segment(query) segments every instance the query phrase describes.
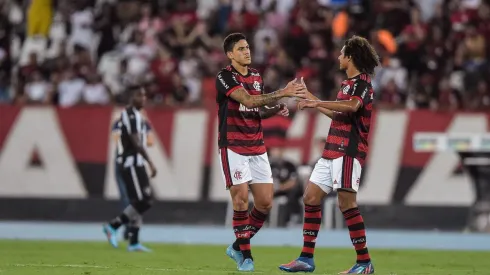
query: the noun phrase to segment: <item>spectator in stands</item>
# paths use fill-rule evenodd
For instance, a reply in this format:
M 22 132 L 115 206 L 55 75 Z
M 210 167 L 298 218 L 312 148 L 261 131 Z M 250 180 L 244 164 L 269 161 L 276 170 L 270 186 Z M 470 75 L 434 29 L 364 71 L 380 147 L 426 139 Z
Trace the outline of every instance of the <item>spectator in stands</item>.
M 114 34 L 114 26 L 117 21 L 115 14 L 114 7 L 110 4 L 105 1 L 102 5 L 100 13 L 96 16 L 94 26 L 94 30 L 100 34 L 100 39 L 99 44 L 97 48 L 97 57 L 101 58 L 104 54 L 113 50 L 117 42 L 116 38 Z
M 128 44 L 124 46 L 123 51 L 124 58 L 128 59 L 128 73 L 137 78 L 142 77 L 149 70 L 151 60 L 154 58 L 155 54 L 154 50 L 149 46 L 144 43 L 144 34 L 140 31 L 135 31 L 131 40 Z
M 438 110 L 449 110 L 454 111 L 462 107 L 462 101 L 461 94 L 457 91 L 451 88 L 448 78 L 442 78 L 438 85 L 438 94 L 437 99 L 435 103 L 435 108 Z
M 85 3 L 88 1 L 74 1 L 73 3 L 76 7 L 75 11 L 71 14 L 70 18 L 71 28 L 71 33 L 69 39 L 69 54 L 75 49 L 75 46 L 88 50 L 91 54 L 95 47 L 93 43 L 95 37 L 94 34 L 94 16 L 92 8 Z
M 62 74 L 62 78 L 60 82 L 57 87 L 57 91 L 58 105 L 62 107 L 71 107 L 81 102 L 83 90 L 86 84 L 85 80 L 76 75 L 73 70 L 70 69 Z
M 481 111 L 489 111 L 490 109 L 490 90 L 489 90 L 487 81 L 482 79 L 478 82 L 476 94 L 470 103 L 470 104 L 469 108 L 474 110 Z
M 165 47 L 160 47 L 157 53 L 157 57 L 153 61 L 151 65 L 151 69 L 156 81 L 159 88 L 159 94 L 156 99 L 161 101 L 165 98 L 172 93 L 172 75 L 177 72 L 178 66 L 177 59 L 173 58 L 169 49 Z
M 52 94 L 53 85 L 44 79 L 40 71 L 34 71 L 28 76 L 26 85 L 24 87 L 23 93 L 21 93 L 19 99 L 18 97 L 19 103 L 34 104 L 50 104 L 49 99 L 50 101 L 50 94 Z
M 82 88 L 82 97 L 83 103 L 93 105 L 106 105 L 112 102 L 112 95 L 109 89 L 102 81 L 101 77 L 96 73 L 88 73 L 86 85 Z
M 46 38 L 49 33 L 52 20 L 53 12 L 53 0 L 31 0 L 28 7 L 27 16 L 27 35 L 30 37 L 38 35 Z
M 299 75 L 314 84 L 319 84 L 318 96 L 324 100 L 334 97 L 338 85 L 336 61 L 343 37 L 355 33 L 371 37 L 376 46 L 385 66 L 378 71 L 374 83 L 378 97 L 384 102 L 378 107 L 401 108 L 431 108 L 441 110 L 452 110 L 457 106 L 469 109 L 481 94 L 476 92 L 479 81 L 490 75 L 490 4 L 488 0 L 475 1 L 405 0 L 376 1 L 360 0 L 356 1 L 240 0 L 220 0 L 198 1 L 192 0 L 166 1 L 148 0 L 102 1 L 34 0 L 24 7 L 16 0 L 0 0 L 0 101 L 13 95 L 17 98 L 24 96 L 26 77 L 36 69 L 51 82 L 61 72 L 73 70 L 77 78 L 85 80 L 97 66 L 104 82 L 114 93 L 117 105 L 123 103 L 124 91 L 128 85 L 146 85 L 154 90 L 150 105 L 159 106 L 178 103 L 181 98 L 198 105 L 203 97 L 202 85 L 227 63 L 221 51 L 221 40 L 231 31 L 245 32 L 255 49 L 254 63 L 263 76 L 275 80 L 266 82 L 269 86 Z M 188 94 L 175 100 L 174 83 L 182 82 Z M 119 76 L 120 67 L 124 69 Z
M 395 108 L 400 108 L 402 105 L 402 94 L 394 79 L 391 79 L 389 82 L 384 85 L 378 93 L 379 95 L 376 101 L 376 107 L 378 107 L 390 109 Z

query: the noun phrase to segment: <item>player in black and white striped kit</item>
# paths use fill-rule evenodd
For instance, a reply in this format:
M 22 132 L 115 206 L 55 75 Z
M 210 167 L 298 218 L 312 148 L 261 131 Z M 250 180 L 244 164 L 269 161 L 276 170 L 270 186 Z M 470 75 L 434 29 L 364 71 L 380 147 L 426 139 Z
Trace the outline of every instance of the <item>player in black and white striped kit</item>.
M 146 100 L 146 93 L 144 89 L 135 89 L 131 98 L 131 104 L 121 112 L 121 117 L 120 119 L 122 123 L 120 141 L 118 148 L 118 153 L 117 164 L 121 170 L 130 204 L 123 212 L 102 228 L 106 235 L 110 244 L 114 247 L 118 247 L 117 234 L 117 230 L 124 224 L 129 226 L 129 242 L 128 251 L 142 251 L 149 252 L 150 250 L 139 243 L 139 232 L 142 222 L 142 215 L 152 206 L 152 193 L 148 176 L 145 167 L 145 162 L 148 163 L 151 173 L 151 177 L 155 176 L 157 171 L 153 163 L 146 152 L 146 137 L 145 122 L 140 112 L 144 105 Z
M 124 209 L 131 204 L 127 195 L 126 186 L 122 174 L 122 165 L 119 165 L 122 159 L 123 154 L 121 138 L 121 131 L 122 125 L 121 116 L 119 115 L 114 123 L 113 123 L 111 131 L 112 132 L 112 136 L 116 145 L 115 150 L 115 155 L 113 160 L 115 165 L 114 166 L 115 177 L 120 196 L 123 210 Z M 153 144 L 153 136 L 151 124 L 149 122 L 146 118 L 145 123 L 143 130 L 146 134 L 145 136 L 146 140 L 141 141 L 148 147 L 151 147 Z M 124 226 L 124 240 L 129 240 L 129 235 L 128 226 Z M 143 112 L 143 116 L 145 116 Z

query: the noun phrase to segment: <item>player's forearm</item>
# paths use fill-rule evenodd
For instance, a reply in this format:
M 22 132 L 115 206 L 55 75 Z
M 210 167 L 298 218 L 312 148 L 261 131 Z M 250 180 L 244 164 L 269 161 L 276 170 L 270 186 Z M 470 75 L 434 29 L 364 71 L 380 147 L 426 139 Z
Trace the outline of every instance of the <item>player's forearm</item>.
M 137 150 L 139 154 L 141 154 L 146 161 L 150 164 L 152 164 L 152 162 L 148 154 L 147 153 L 146 149 L 141 146 L 137 146 Z
M 275 104 L 276 101 L 284 97 L 284 93 L 283 90 L 279 90 L 274 92 L 266 94 L 256 95 L 250 95 L 249 101 L 248 99 L 246 107 L 248 108 L 252 108 L 261 107 L 267 105 Z
M 320 100 L 319 98 L 314 95 L 310 92 L 307 93 L 307 98 L 305 99 L 312 100 Z
M 355 102 L 348 100 L 350 101 L 322 101 L 318 102 L 317 108 L 325 108 L 332 111 L 343 112 L 353 112 L 357 111 L 357 107 Z
M 334 114 L 334 111 L 321 107 L 317 107 L 316 109 L 322 113 L 330 118 L 333 118 Z M 320 99 L 311 93 L 308 93 L 307 95 L 307 99 L 310 100 L 318 100 Z
M 137 152 L 142 155 L 145 160 L 149 163 L 152 163 L 151 159 L 150 159 L 148 154 L 147 153 L 146 149 L 142 146 L 141 145 L 139 138 L 134 135 L 132 135 L 131 138 L 131 142 L 132 142 L 134 147 L 135 147 Z
M 259 110 L 260 116 L 262 119 L 266 119 L 271 117 L 275 115 L 279 112 L 280 108 L 280 105 L 276 105 L 272 107 L 268 107 L 267 105 L 262 107 Z
M 334 111 L 327 109 L 323 107 L 317 107 L 319 108 L 315 108 L 319 111 L 330 118 L 333 119 L 333 117 L 335 113 Z

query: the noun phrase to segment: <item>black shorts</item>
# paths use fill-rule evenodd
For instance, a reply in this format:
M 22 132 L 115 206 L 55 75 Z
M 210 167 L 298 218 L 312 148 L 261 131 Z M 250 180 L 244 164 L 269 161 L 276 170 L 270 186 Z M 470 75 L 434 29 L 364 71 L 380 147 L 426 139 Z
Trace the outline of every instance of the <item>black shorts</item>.
M 152 192 L 148 175 L 144 166 L 132 166 L 128 167 L 121 167 L 122 171 L 122 175 L 126 188 L 128 198 L 131 202 L 135 201 L 139 201 L 148 200 L 152 198 Z

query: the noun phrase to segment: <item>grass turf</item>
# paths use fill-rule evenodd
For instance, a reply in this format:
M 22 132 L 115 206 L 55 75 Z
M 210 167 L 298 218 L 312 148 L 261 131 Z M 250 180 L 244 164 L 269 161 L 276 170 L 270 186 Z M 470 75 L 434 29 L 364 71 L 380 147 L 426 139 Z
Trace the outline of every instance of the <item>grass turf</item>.
M 196 274 L 244 274 L 237 271 L 235 263 L 224 254 L 226 247 L 222 246 L 207 246 L 147 244 L 154 251 L 150 253 L 130 253 L 126 251 L 124 245 L 118 249 L 111 248 L 107 243 L 97 242 L 62 242 L 40 241 L 10 241 L 0 241 L 0 275 L 25 275 L 29 274 L 42 275 L 65 275 L 70 274 L 93 275 L 123 275 Z M 476 274 L 490 274 L 490 252 L 431 251 L 425 250 L 386 250 L 372 249 L 370 252 L 377 274 L 389 275 L 418 274 L 451 275 Z M 256 272 L 251 274 L 287 274 L 278 270 L 278 265 L 288 262 L 296 257 L 300 252 L 300 248 L 282 247 L 264 247 L 254 246 L 253 250 Z M 348 269 L 355 261 L 355 252 L 351 249 L 317 249 L 315 257 L 316 269 L 315 274 L 336 274 L 340 271 Z

